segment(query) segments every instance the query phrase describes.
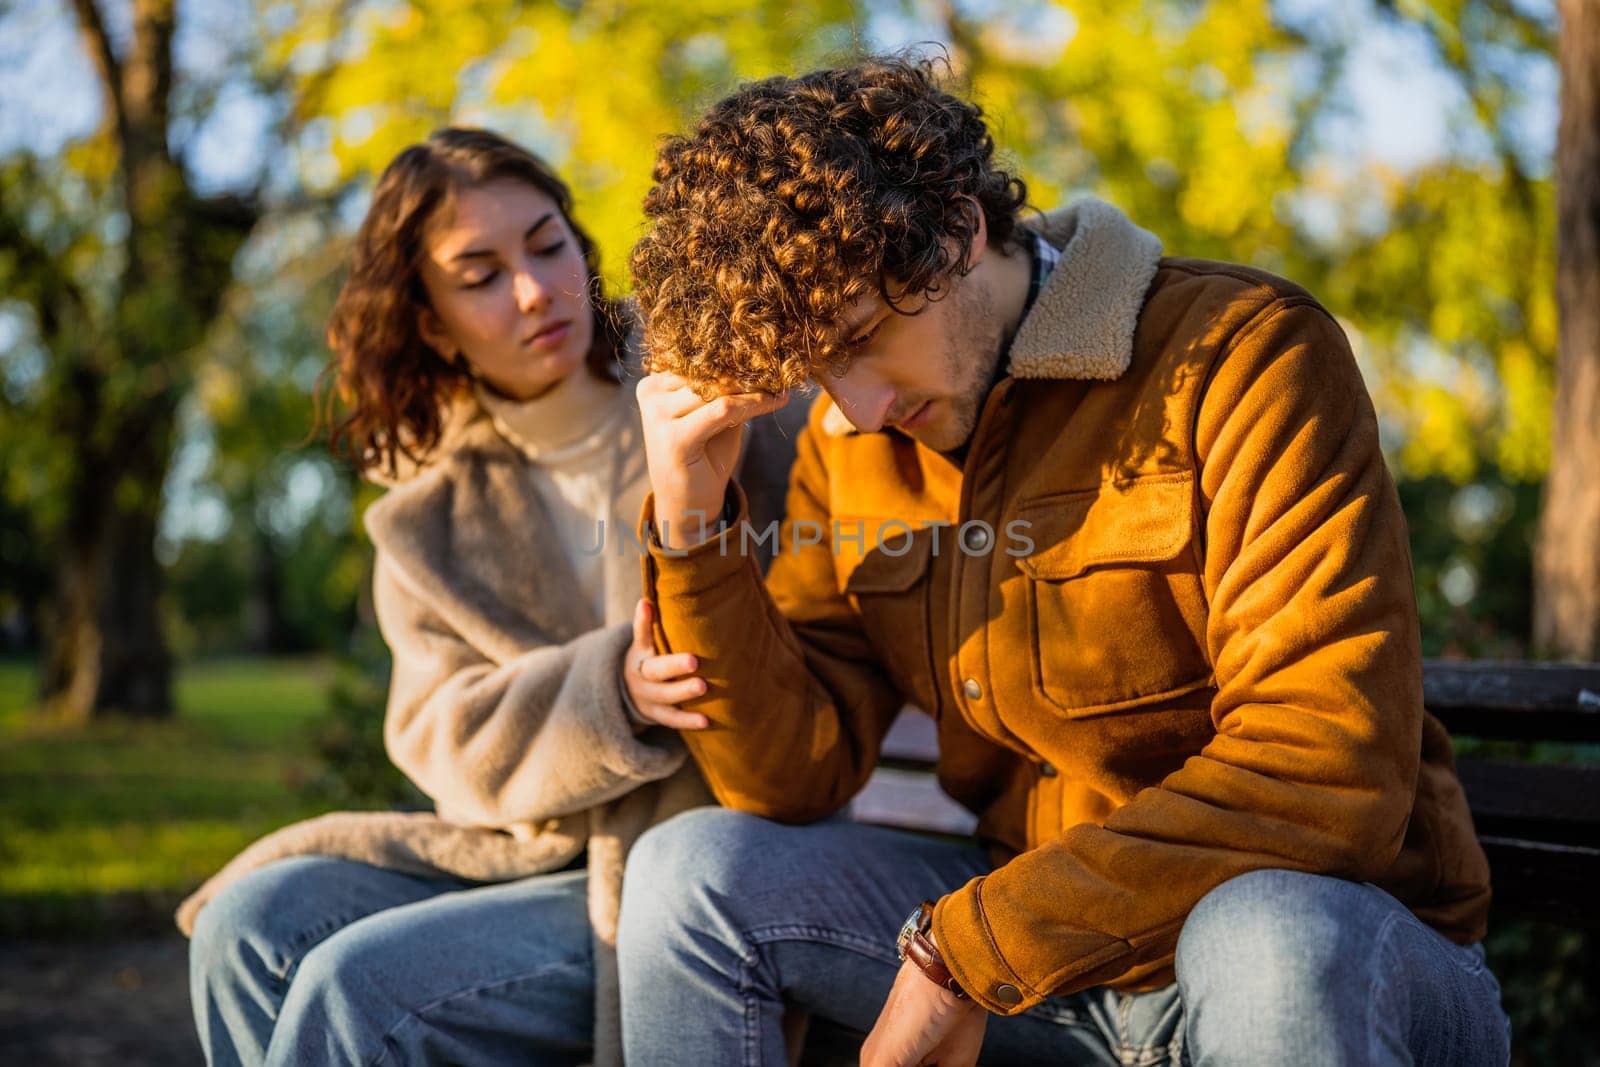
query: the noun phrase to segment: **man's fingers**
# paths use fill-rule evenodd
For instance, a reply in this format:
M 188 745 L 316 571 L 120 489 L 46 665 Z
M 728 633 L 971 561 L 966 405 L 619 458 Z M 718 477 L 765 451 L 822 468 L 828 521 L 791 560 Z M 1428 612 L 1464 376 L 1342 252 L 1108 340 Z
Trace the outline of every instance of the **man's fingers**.
M 701 407 L 680 417 L 679 432 L 685 442 L 705 442 L 722 432 L 739 426 L 760 415 L 777 410 L 787 402 L 787 393 L 774 396 L 757 393 L 721 395 Z
M 639 392 L 649 395 L 667 392 L 689 387 L 689 381 L 673 371 L 657 371 L 647 374 L 640 382 L 638 388 Z
M 693 674 L 699 667 L 697 657 L 688 653 L 677 653 L 668 655 L 653 655 L 640 664 L 639 672 L 643 678 L 651 682 L 669 682 L 686 675 Z
M 674 419 L 682 416 L 707 402 L 695 391 L 686 385 L 670 389 L 659 388 L 652 393 L 640 398 L 642 405 L 648 404 L 651 411 L 661 418 Z

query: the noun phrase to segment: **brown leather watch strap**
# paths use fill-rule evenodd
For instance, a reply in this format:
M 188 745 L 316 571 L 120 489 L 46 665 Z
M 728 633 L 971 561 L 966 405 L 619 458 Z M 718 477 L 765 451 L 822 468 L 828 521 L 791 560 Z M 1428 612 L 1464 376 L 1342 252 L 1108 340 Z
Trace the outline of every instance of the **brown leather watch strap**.
M 953 977 L 937 948 L 925 934 L 919 932 L 907 939 L 905 947 L 905 958 L 913 963 L 935 984 L 947 990 L 960 999 L 968 999 L 968 995 Z

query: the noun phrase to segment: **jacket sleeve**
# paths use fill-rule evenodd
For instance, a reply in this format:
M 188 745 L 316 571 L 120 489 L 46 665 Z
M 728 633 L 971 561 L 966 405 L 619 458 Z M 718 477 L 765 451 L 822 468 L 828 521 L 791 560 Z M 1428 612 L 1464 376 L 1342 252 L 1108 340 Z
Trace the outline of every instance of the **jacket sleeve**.
M 808 822 L 831 815 L 844 806 L 872 773 L 885 732 L 903 703 L 863 633 L 855 610 L 835 584 L 825 470 L 812 426 L 801 434 L 782 527 L 751 527 L 743 492 L 735 485 L 740 518 L 719 536 L 684 552 L 667 552 L 648 535 L 654 520 L 653 495 L 645 501 L 640 535 L 651 548 L 644 563 L 646 595 L 657 605 L 656 642 L 663 650 L 696 653 L 709 693 L 689 705 L 708 716 L 710 728 L 684 733 L 684 739 L 718 801 L 726 806 L 786 822 Z M 780 549 L 763 585 L 756 538 L 777 529 Z M 821 530 L 821 543 L 808 544 Z
M 1171 955 L 1189 911 L 1210 889 L 1255 868 L 1282 868 L 1366 881 L 1380 876 L 1398 856 L 1411 812 L 1418 773 L 1422 715 L 1419 635 L 1405 522 L 1381 454 L 1374 412 L 1341 329 L 1320 308 L 1297 296 L 1267 305 L 1220 355 L 1201 401 L 1194 433 L 1203 523 L 1203 583 L 1210 607 L 1206 638 L 1215 676 L 1214 739 L 1157 787 L 1144 790 L 1100 824 L 1080 824 L 944 898 L 935 912 L 935 934 L 959 982 L 991 1011 L 1015 1015 L 1049 995 L 1073 992 Z M 993 993 L 1003 983 L 1021 992 L 1019 1004 L 1002 1003 Z
M 631 642 L 631 628 L 627 623 L 593 630 L 565 643 L 532 647 L 503 663 L 491 662 L 432 610 L 394 562 L 379 551 L 375 577 L 375 600 L 379 624 L 394 659 L 384 739 L 391 759 L 454 822 L 495 827 L 554 818 L 585 810 L 673 773 L 687 756 L 673 733 L 655 728 L 636 735 L 624 709 L 619 672 L 620 658 Z

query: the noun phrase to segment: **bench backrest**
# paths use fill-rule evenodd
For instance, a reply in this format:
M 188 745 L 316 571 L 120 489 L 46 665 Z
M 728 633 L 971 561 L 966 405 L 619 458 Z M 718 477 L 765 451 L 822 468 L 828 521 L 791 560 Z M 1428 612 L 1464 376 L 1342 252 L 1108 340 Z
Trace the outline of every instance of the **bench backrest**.
M 1440 662 L 1424 664 L 1424 702 L 1455 737 L 1524 744 L 1499 746 L 1516 752 L 1463 756 L 1457 764 L 1480 838 L 1491 863 L 1497 913 L 1533 916 L 1575 925 L 1600 925 L 1600 910 L 1589 905 L 1600 879 L 1600 766 L 1587 766 L 1573 760 L 1581 745 L 1600 744 L 1600 665 Z M 925 832 L 962 835 L 972 832 L 977 819 L 940 790 L 932 774 L 938 755 L 934 722 L 920 710 L 906 709 L 885 738 L 879 769 L 851 804 L 850 814 L 861 821 Z

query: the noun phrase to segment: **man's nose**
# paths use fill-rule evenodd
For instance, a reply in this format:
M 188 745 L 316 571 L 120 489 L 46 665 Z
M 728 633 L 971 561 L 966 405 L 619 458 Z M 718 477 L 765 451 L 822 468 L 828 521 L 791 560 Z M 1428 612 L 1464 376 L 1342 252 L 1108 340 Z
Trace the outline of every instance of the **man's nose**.
M 852 367 L 839 377 L 828 375 L 823 377 L 822 385 L 841 411 L 860 432 L 871 433 L 882 429 L 895 398 L 894 390 L 886 383 L 875 380 L 857 367 Z

